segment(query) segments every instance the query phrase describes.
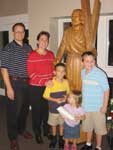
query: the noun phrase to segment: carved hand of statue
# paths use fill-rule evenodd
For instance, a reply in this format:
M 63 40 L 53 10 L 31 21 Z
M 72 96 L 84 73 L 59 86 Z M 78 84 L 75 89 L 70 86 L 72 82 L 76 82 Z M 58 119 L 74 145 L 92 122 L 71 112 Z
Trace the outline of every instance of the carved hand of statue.
M 55 58 L 53 64 L 54 62 L 54 66 L 55 65 L 61 61 L 57 58 Z

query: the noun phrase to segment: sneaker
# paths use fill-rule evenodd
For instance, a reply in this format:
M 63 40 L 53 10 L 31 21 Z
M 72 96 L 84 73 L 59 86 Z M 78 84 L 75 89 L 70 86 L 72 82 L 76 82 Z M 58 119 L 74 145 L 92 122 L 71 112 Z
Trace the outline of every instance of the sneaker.
M 85 146 L 80 149 L 83 150 L 92 150 L 92 144 L 91 146 L 85 145 L 83 145 Z
M 71 150 L 77 150 L 76 147 L 76 145 L 72 145 L 71 148 Z
M 64 150 L 69 150 L 69 145 L 67 144 L 64 145 Z

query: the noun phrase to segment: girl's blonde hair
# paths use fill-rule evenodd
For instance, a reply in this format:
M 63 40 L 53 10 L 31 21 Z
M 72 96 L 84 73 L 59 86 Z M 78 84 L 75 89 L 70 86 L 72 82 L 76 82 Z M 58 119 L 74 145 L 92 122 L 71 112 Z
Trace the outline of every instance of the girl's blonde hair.
M 75 90 L 71 91 L 68 96 L 68 98 L 71 94 L 72 95 L 75 101 L 76 107 L 80 107 L 82 102 L 82 96 L 81 91 Z

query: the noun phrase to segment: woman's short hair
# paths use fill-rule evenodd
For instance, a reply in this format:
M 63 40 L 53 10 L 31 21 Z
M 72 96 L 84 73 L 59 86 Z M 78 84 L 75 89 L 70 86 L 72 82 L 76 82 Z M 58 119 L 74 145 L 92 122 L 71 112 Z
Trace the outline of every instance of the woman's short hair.
M 47 37 L 49 42 L 50 34 L 50 33 L 46 31 L 41 31 L 37 36 L 37 40 L 39 40 L 42 35 L 48 36 Z

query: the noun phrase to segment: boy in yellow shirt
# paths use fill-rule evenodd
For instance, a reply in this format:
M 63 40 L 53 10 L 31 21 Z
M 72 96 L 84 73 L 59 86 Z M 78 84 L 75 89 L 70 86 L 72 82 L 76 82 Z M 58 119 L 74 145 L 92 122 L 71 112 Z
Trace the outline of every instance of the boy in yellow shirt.
M 48 123 L 52 128 L 52 137 L 53 135 L 51 142 L 49 146 L 49 148 L 55 148 L 57 141 L 57 134 L 56 136 L 57 125 L 59 125 L 59 148 L 63 148 L 64 143 L 63 138 L 63 125 L 64 121 L 63 119 L 57 110 L 58 107 L 65 104 L 66 99 L 66 95 L 70 92 L 70 90 L 68 82 L 64 77 L 66 74 L 65 65 L 63 63 L 60 63 L 56 64 L 54 72 L 55 76 L 52 81 L 53 85 L 54 86 L 49 87 L 45 87 L 47 88 L 45 89 L 43 97 L 49 101 L 49 116 Z

